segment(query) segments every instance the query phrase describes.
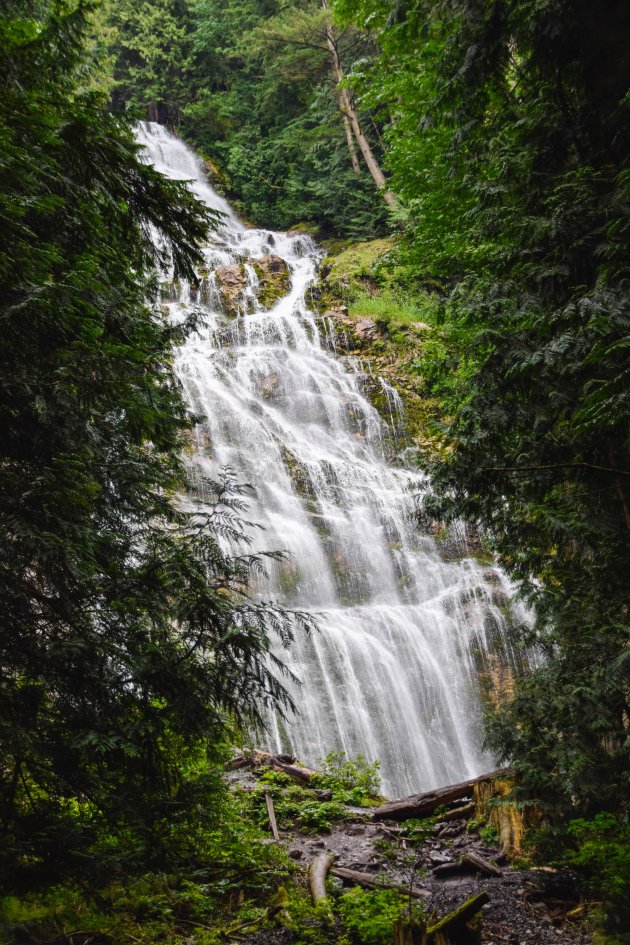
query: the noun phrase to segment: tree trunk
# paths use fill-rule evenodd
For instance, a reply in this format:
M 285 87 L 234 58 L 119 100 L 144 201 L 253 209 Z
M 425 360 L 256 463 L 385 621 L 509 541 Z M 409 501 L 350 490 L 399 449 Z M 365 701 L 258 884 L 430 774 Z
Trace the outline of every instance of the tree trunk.
M 392 209 L 399 205 L 398 199 L 392 191 L 388 189 L 386 179 L 374 154 L 361 128 L 357 113 L 353 106 L 348 90 L 342 86 L 344 75 L 332 27 L 326 25 L 326 41 L 331 56 L 332 70 L 337 89 L 341 111 L 344 117 L 344 124 L 346 128 L 346 134 L 348 138 L 348 127 L 352 131 L 363 156 L 369 171 L 377 187 L 383 194 L 385 200 Z M 325 9 L 329 9 L 328 0 L 322 0 L 322 4 Z M 356 149 L 353 155 L 356 161 Z
M 327 899 L 326 882 L 326 878 L 334 861 L 334 854 L 327 853 L 323 853 L 316 856 L 309 866 L 309 882 L 313 904 L 315 905 L 320 901 Z
M 505 777 L 510 774 L 507 769 L 490 773 L 471 780 L 462 782 L 386 803 L 376 808 L 372 812 L 373 820 L 404 820 L 412 818 L 430 817 L 439 806 L 464 799 L 472 799 L 476 784 L 493 780 L 498 777 Z
M 343 122 L 352 166 L 354 172 L 357 176 L 360 175 L 361 171 L 353 134 L 351 122 L 346 113 L 342 111 Z

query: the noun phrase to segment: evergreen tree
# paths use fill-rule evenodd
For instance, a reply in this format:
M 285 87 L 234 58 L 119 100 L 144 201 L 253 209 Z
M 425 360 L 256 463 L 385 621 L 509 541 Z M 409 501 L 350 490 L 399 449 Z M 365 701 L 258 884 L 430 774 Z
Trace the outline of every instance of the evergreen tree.
M 55 0 L 14 0 L 1 14 L 0 209 L 4 245 L 0 264 L 2 340 L 0 359 L 0 755 L 1 862 L 5 889 L 19 883 L 23 869 L 50 882 L 59 868 L 89 876 L 92 866 L 107 864 L 107 850 L 123 859 L 163 864 L 173 852 L 168 826 L 197 810 L 184 774 L 190 767 L 218 759 L 227 722 L 256 715 L 267 700 L 288 704 L 267 652 L 274 632 L 287 644 L 293 623 L 287 614 L 246 597 L 249 571 L 257 559 L 226 554 L 224 538 L 239 542 L 243 490 L 230 480 L 209 485 L 215 504 L 188 512 L 178 497 L 186 484 L 181 455 L 191 423 L 171 368 L 172 349 L 195 325 L 171 327 L 154 302 L 156 260 L 150 231 L 157 229 L 168 246 L 176 274 L 190 277 L 211 217 L 182 184 L 164 179 L 140 159 L 131 129 L 110 114 L 99 94 L 87 88 L 84 45 L 89 7 Z M 203 799 L 212 816 L 215 793 Z

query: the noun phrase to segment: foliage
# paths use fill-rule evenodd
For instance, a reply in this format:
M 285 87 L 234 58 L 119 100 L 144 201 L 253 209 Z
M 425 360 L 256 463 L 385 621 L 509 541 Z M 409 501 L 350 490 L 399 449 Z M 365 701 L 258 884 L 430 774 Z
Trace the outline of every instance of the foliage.
M 194 278 L 191 266 L 201 258 L 198 246 L 213 219 L 181 184 L 165 179 L 141 161 L 131 129 L 110 114 L 85 69 L 86 8 L 55 1 L 38 4 L 14 0 L 1 16 L 0 201 L 5 249 L 0 266 L 2 336 L 0 406 L 3 431 L 0 466 L 0 779 L 1 868 L 5 890 L 71 875 L 100 878 L 120 870 L 162 868 L 191 855 L 196 824 L 216 825 L 223 794 L 218 771 L 232 722 L 258 715 L 267 701 L 289 706 L 276 664 L 267 657 L 272 636 L 289 643 L 294 619 L 280 609 L 247 597 L 248 575 L 265 561 L 243 552 L 245 491 L 228 472 L 222 482 L 207 483 L 209 503 L 184 506 L 178 497 L 187 484 L 181 454 L 192 423 L 172 371 L 172 348 L 195 328 L 195 321 L 172 328 L 154 301 L 156 255 L 150 233 L 157 229 L 169 251 L 176 275 Z
M 357 945 L 389 945 L 393 939 L 394 923 L 403 917 L 410 919 L 422 920 L 424 914 L 422 906 L 414 904 L 411 908 L 398 891 L 386 889 L 380 890 L 365 890 L 359 887 L 353 887 L 342 894 L 337 903 L 339 913 L 348 941 Z
M 297 784 L 286 774 L 269 769 L 261 775 L 255 789 L 247 793 L 254 818 L 262 828 L 268 823 L 265 795 L 269 794 L 273 800 L 277 822 L 280 829 L 289 829 L 297 827 L 302 831 L 320 833 L 330 831 L 333 823 L 345 820 L 348 816 L 347 806 L 370 806 L 377 797 L 380 780 L 378 774 L 378 763 L 368 764 L 360 754 L 355 760 L 347 759 L 342 751 L 328 754 L 322 763 L 321 771 L 311 777 L 308 785 Z M 327 800 L 319 798 L 315 792 L 322 790 L 331 793 Z
M 324 789 L 329 789 L 332 793 L 334 799 L 347 804 L 363 806 L 371 806 L 379 795 L 380 781 L 379 769 L 380 765 L 378 761 L 370 763 L 360 754 L 354 759 L 347 759 L 344 752 L 339 751 L 330 753 L 322 760 L 319 772 L 311 779 L 314 787 Z
M 606 924 L 616 932 L 627 932 L 624 941 L 630 941 L 627 931 L 630 926 L 630 825 L 609 813 L 600 813 L 591 820 L 575 819 L 568 823 L 568 835 L 572 844 L 563 857 L 563 863 L 577 868 L 584 875 L 590 892 L 605 902 Z
M 451 0 L 447 3 L 336 0 L 337 14 L 372 32 L 382 52 L 376 63 L 360 64 L 350 79 L 371 109 L 395 106 L 395 120 L 386 128 L 387 160 L 394 189 L 406 200 L 406 229 L 400 256 L 418 280 L 441 286 L 443 300 L 432 315 L 434 327 L 417 367 L 427 377 L 428 393 L 442 399 L 447 448 L 429 465 L 434 491 L 423 507 L 443 519 L 465 518 L 487 531 L 503 566 L 518 583 L 535 622 L 521 630 L 520 642 L 534 655 L 534 671 L 519 680 L 514 697 L 488 725 L 489 744 L 502 759 L 511 759 L 518 770 L 521 800 L 538 802 L 552 820 L 624 807 L 630 792 L 628 721 L 629 644 L 627 562 L 630 555 L 628 344 L 630 100 L 630 67 L 622 37 L 630 27 L 628 4 L 613 0 L 596 9 L 589 3 Z
M 120 0 L 109 2 L 109 35 L 104 37 L 105 48 L 114 61 L 113 106 L 176 127 L 188 140 L 221 166 L 223 180 L 247 217 L 264 226 L 282 229 L 303 221 L 315 222 L 320 231 L 352 235 L 376 233 L 384 227 L 384 214 L 369 174 L 353 172 L 332 75 L 324 25 L 330 17 L 318 0 L 226 0 Z M 342 60 L 349 63 L 370 52 L 363 35 L 348 29 L 338 38 Z

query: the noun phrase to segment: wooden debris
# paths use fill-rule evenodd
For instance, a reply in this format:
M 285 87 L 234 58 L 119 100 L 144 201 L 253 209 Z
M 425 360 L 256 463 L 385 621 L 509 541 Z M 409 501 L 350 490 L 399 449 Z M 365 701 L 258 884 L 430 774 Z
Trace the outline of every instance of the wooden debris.
M 265 791 L 265 798 L 269 820 L 272 836 L 276 842 L 280 842 L 280 838 L 278 830 L 273 801 L 273 799 L 269 793 Z
M 426 925 L 419 921 L 398 920 L 394 926 L 394 945 L 427 945 L 427 934 Z
M 316 905 L 319 901 L 327 899 L 326 883 L 326 879 L 334 861 L 334 855 L 330 853 L 322 853 L 315 857 L 311 863 L 308 870 L 309 882 L 313 904 Z
M 461 858 L 460 862 L 471 865 L 474 868 L 488 875 L 496 877 L 501 877 L 504 873 L 496 864 L 489 861 L 480 855 L 472 851 L 467 851 Z
M 478 854 L 471 851 L 467 851 L 460 858 L 455 861 L 438 865 L 432 868 L 432 873 L 436 878 L 443 877 L 466 871 L 472 868 L 493 877 L 501 877 L 503 872 L 496 864 L 489 861 Z
M 475 803 L 471 802 L 464 805 L 458 806 L 451 809 L 440 815 L 440 820 L 445 822 L 460 819 L 467 819 L 473 816 L 475 813 Z
M 404 820 L 412 818 L 424 818 L 432 815 L 438 807 L 460 800 L 472 800 L 476 784 L 484 782 L 490 782 L 501 776 L 505 778 L 506 770 L 492 772 L 474 779 L 443 787 L 427 792 L 392 801 L 373 809 L 372 814 L 374 820 Z
M 233 771 L 245 768 L 255 768 L 267 766 L 281 773 L 286 774 L 295 780 L 306 784 L 317 771 L 295 764 L 295 760 L 292 756 L 284 754 L 274 755 L 260 750 L 256 750 L 248 754 L 239 756 L 226 763 L 225 770 Z
M 481 928 L 480 923 L 476 918 L 477 914 L 483 905 L 489 901 L 488 893 L 484 891 L 467 900 L 463 904 L 427 930 L 427 939 L 428 945 L 481 945 Z
M 271 765 L 274 770 L 286 774 L 295 780 L 304 783 L 308 783 L 313 775 L 317 774 L 315 770 L 292 764 L 287 764 L 280 761 L 276 758 Z
M 360 872 L 342 867 L 334 867 L 331 871 L 333 875 L 346 881 L 368 888 L 380 888 L 395 889 L 405 893 L 412 898 L 419 899 L 428 899 L 431 895 L 430 891 L 411 885 L 394 883 L 384 880 L 378 875 Z

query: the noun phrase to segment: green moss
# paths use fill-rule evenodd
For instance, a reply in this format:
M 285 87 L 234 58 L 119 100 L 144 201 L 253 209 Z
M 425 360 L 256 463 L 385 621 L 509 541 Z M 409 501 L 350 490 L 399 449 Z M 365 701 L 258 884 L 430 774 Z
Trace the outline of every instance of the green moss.
M 259 286 L 257 294 L 259 303 L 266 309 L 270 309 L 284 296 L 288 293 L 290 286 L 290 279 L 288 269 L 277 272 L 271 272 L 254 260 L 252 263 L 254 270 L 259 280 Z
M 374 270 L 386 252 L 391 250 L 395 242 L 390 238 L 373 240 L 368 242 L 351 244 L 335 254 L 327 257 L 323 265 L 327 272 L 326 279 L 331 283 L 336 283 L 359 291 L 363 282 L 367 279 L 377 282 L 383 278 Z

